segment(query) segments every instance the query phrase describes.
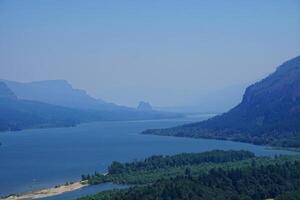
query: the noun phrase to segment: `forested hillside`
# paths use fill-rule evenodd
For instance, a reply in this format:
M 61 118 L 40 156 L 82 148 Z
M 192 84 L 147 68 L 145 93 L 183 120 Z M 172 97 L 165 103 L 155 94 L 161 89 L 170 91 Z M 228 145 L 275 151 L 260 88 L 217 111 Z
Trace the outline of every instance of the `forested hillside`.
M 228 112 L 205 121 L 197 123 L 184 125 L 179 127 L 166 129 L 150 130 L 145 131 L 144 134 L 170 135 L 170 136 L 207 138 L 231 140 L 246 142 L 257 144 L 266 144 L 275 146 L 290 147 L 300 147 L 300 56 L 280 65 L 275 72 L 266 78 L 248 87 L 240 104 Z

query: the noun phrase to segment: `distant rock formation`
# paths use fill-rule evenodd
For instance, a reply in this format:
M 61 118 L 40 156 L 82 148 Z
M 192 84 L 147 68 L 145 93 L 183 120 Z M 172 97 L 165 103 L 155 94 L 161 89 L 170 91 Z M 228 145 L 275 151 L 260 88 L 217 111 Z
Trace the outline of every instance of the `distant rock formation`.
M 137 107 L 138 110 L 145 111 L 152 111 L 153 109 L 150 103 L 142 101 L 140 101 L 138 106 Z
M 0 98 L 4 98 L 17 99 L 17 96 L 9 89 L 5 83 L 1 82 L 0 83 Z
M 156 119 L 180 117 L 180 114 L 155 111 L 148 112 L 151 110 L 151 106 L 146 104 L 139 109 L 116 105 L 112 103 L 108 103 L 90 96 L 83 90 L 74 89 L 67 81 L 61 80 L 44 81 L 25 83 L 4 80 L 0 82 L 0 131 L 14 131 L 29 128 L 57 127 L 68 126 L 73 126 L 82 122 L 116 120 L 137 120 Z

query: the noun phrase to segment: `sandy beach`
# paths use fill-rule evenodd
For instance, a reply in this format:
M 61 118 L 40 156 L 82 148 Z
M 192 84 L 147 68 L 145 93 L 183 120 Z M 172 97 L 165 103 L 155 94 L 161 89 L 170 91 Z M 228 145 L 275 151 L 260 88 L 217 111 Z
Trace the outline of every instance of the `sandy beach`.
M 84 187 L 89 185 L 85 183 L 87 182 L 78 181 L 78 182 L 71 183 L 66 185 L 62 185 L 50 188 L 44 189 L 39 190 L 22 194 L 16 195 L 12 195 L 4 198 L 0 198 L 0 200 L 18 200 L 31 199 L 35 199 L 53 196 L 76 190 Z

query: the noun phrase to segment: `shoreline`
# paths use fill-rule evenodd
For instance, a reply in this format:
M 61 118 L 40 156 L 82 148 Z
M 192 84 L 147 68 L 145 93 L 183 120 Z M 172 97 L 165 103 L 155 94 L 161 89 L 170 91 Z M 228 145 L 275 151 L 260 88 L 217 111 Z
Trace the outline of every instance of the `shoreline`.
M 265 149 L 272 150 L 281 150 L 293 152 L 298 153 L 300 153 L 300 147 L 293 147 L 295 148 L 289 147 L 281 147 L 271 146 L 267 146 L 267 148 Z
M 74 191 L 90 185 L 85 181 L 78 181 L 68 184 L 67 184 L 56 186 L 50 188 L 42 189 L 30 192 L 28 192 L 21 194 L 15 194 L 9 195 L 5 197 L 0 197 L 0 200 L 19 200 L 32 199 L 36 199 L 54 196 L 62 194 L 68 192 Z
M 197 140 L 198 139 L 212 140 L 221 141 L 225 141 L 241 143 L 246 144 L 253 145 L 261 147 L 264 147 L 264 149 L 269 150 L 278 150 L 291 152 L 296 153 L 300 153 L 300 147 L 287 147 L 275 146 L 271 146 L 267 144 L 255 144 L 253 143 L 236 140 L 233 140 L 225 138 L 219 138 L 201 137 L 184 136 L 174 135 L 168 135 L 158 134 L 148 133 L 144 133 L 144 131 L 138 134 L 147 135 L 148 135 L 168 137 L 184 138 L 195 139 Z M 146 129 L 145 131 L 147 131 Z

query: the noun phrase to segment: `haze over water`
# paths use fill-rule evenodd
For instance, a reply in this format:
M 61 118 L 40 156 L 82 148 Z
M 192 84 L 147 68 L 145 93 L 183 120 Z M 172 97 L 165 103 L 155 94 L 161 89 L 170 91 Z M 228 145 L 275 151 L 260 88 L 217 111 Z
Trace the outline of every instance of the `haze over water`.
M 286 0 L 282 1 L 264 0 L 241 1 L 235 0 L 186 1 L 176 0 L 152 1 L 133 1 L 129 0 L 113 1 L 99 1 L 95 0 L 83 1 L 66 0 L 62 1 L 42 1 L 28 0 L 24 1 L 0 0 L 0 78 L 18 81 L 32 81 L 54 79 L 63 79 L 68 81 L 76 88 L 84 89 L 93 96 L 112 102 L 124 105 L 136 106 L 140 100 L 148 101 L 155 106 L 179 106 L 198 105 L 207 94 L 233 86 L 248 85 L 260 79 L 270 73 L 285 60 L 292 58 L 299 54 L 300 48 L 300 2 L 296 0 Z

